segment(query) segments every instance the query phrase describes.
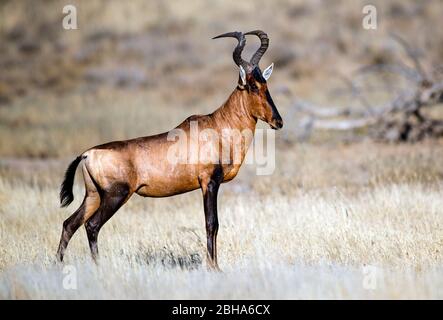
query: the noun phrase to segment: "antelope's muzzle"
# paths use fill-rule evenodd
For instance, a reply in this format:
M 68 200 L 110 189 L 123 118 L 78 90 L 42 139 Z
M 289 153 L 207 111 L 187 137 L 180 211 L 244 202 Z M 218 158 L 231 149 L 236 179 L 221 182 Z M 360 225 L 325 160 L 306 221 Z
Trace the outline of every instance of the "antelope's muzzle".
M 283 121 L 280 117 L 279 119 L 274 119 L 272 123 L 271 122 L 271 126 L 274 130 L 278 130 L 282 128 L 283 126 Z
M 269 123 L 272 128 L 272 129 L 277 130 L 281 129 L 283 126 L 283 120 L 280 115 L 276 107 L 270 94 L 268 90 L 266 90 L 266 98 L 268 103 L 272 110 L 272 119 L 271 123 Z

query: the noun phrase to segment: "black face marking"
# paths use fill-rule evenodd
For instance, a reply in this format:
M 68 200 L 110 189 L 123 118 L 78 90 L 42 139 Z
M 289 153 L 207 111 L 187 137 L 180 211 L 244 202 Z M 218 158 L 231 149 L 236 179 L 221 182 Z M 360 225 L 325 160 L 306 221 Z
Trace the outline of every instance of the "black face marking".
M 266 89 L 265 93 L 267 101 L 271 107 L 272 108 L 273 116 L 274 118 L 274 112 L 276 108 L 272 98 L 269 91 L 267 90 Z
M 248 87 L 249 87 L 249 89 L 253 92 L 258 94 L 259 92 L 259 90 L 255 83 L 256 82 L 251 82 Z
M 271 106 L 272 114 L 272 118 L 275 119 L 281 119 L 281 117 L 276 107 L 270 94 L 268 90 L 265 91 L 267 101 L 270 106 Z
M 258 66 L 257 67 L 256 66 L 252 72 L 252 74 L 255 80 L 260 83 L 266 83 L 266 81 L 262 75 L 262 73 Z

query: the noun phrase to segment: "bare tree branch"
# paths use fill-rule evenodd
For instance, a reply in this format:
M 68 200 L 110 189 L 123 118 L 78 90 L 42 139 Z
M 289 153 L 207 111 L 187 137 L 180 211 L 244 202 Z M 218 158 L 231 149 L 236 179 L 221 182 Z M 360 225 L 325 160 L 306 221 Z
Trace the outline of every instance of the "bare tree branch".
M 344 75 L 340 74 L 339 73 L 339 77 L 351 91 L 351 93 L 352 97 L 357 98 L 368 112 L 370 115 L 374 114 L 374 111 L 368 100 L 363 96 L 360 90 L 353 80 L 350 79 Z
M 437 83 L 437 76 L 433 79 L 428 78 L 419 60 L 416 52 L 400 37 L 396 35 L 391 36 L 400 44 L 414 64 L 414 68 L 402 63 L 373 65 L 361 68 L 354 73 L 354 78 L 349 78 L 339 73 L 333 75 L 344 83 L 351 98 L 357 99 L 359 103 L 347 106 L 336 106 L 332 105 L 320 106 L 310 102 L 298 99 L 293 104 L 293 112 L 297 113 L 299 137 L 307 140 L 314 130 L 330 130 L 345 131 L 363 128 L 368 128 L 367 132 L 372 138 L 387 141 L 418 141 L 430 137 L 443 137 L 443 121 L 430 118 L 423 112 L 423 108 L 428 108 L 443 104 L 443 82 L 441 78 Z M 375 78 L 376 86 L 388 93 L 391 99 L 383 104 L 374 106 L 364 94 L 366 88 L 355 77 L 360 77 L 375 72 L 386 72 L 399 75 L 408 82 L 404 82 L 397 78 L 393 80 L 388 77 Z M 441 71 L 436 67 L 433 72 Z
M 424 105 L 422 106 L 427 106 L 431 105 L 435 103 L 443 103 L 443 81 L 438 83 L 433 84 L 430 88 L 423 90 L 423 91 L 420 96 L 420 102 Z
M 350 114 L 349 108 L 334 106 L 321 107 L 312 103 L 299 99 L 297 99 L 293 104 L 297 111 L 306 113 L 307 114 L 318 117 L 328 117 L 345 116 Z
M 421 75 L 415 70 L 411 68 L 397 64 L 376 64 L 374 65 L 364 66 L 356 71 L 357 74 L 366 74 L 376 72 L 384 72 L 396 74 L 400 75 L 407 79 L 416 83 L 423 81 Z
M 393 39 L 397 41 L 403 48 L 408 56 L 412 61 L 414 65 L 415 69 L 420 75 L 422 79 L 422 81 L 424 80 L 428 80 L 428 77 L 423 67 L 422 66 L 418 57 L 417 50 L 415 50 L 411 47 L 407 41 L 397 34 L 391 32 L 390 35 Z
M 312 125 L 314 129 L 334 130 L 345 131 L 354 129 L 363 128 L 375 123 L 377 119 L 371 118 L 359 118 L 361 119 L 339 120 L 324 120 L 322 119 L 314 120 Z

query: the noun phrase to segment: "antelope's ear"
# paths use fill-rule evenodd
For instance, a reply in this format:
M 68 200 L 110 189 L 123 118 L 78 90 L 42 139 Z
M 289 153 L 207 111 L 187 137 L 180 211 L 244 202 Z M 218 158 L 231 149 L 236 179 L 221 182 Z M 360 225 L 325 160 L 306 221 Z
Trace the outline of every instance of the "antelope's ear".
M 246 73 L 243 67 L 241 65 L 240 67 L 240 76 L 242 83 L 242 85 L 246 85 Z
M 265 80 L 268 80 L 272 73 L 273 69 L 274 63 L 273 63 L 263 71 L 262 75 Z

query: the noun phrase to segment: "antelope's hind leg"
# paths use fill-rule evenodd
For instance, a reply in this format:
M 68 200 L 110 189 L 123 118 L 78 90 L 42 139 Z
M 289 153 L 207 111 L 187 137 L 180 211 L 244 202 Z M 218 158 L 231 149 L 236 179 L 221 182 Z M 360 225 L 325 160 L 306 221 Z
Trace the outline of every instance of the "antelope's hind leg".
M 102 227 L 118 210 L 131 196 L 130 187 L 125 183 L 115 183 L 112 187 L 107 190 L 102 192 L 100 205 L 96 213 L 87 220 L 85 224 L 87 235 L 92 257 L 96 262 L 98 257 L 98 248 L 97 241 L 99 232 Z
M 64 254 L 68 244 L 73 235 L 83 223 L 91 217 L 95 213 L 99 206 L 100 202 L 100 196 L 97 189 L 94 184 L 87 171 L 85 167 L 83 167 L 83 173 L 85 184 L 86 193 L 83 201 L 79 208 L 67 219 L 63 222 L 63 226 L 62 233 L 57 253 L 57 257 L 58 261 L 62 262 L 63 260 Z

